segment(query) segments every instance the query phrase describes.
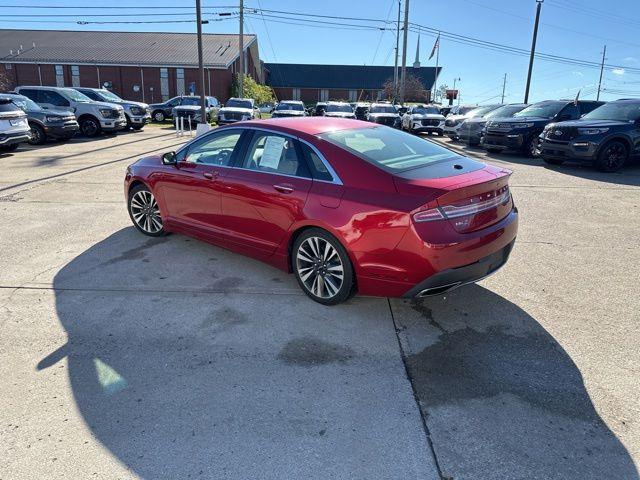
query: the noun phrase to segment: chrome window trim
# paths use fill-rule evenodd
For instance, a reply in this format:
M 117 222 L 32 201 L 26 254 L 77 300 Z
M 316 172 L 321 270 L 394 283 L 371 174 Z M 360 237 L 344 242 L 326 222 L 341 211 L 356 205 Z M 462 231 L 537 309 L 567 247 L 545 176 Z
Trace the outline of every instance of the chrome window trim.
M 340 185 L 344 185 L 342 181 L 329 162 L 316 146 L 307 141 L 287 132 L 251 125 L 241 126 L 235 126 L 235 123 L 233 127 L 226 128 L 223 130 L 246 130 L 263 131 L 269 133 L 277 134 L 291 138 L 303 143 L 312 149 L 316 153 L 331 175 L 333 179 L 332 181 L 312 178 L 308 178 L 292 175 L 248 169 L 241 166 L 223 166 L 219 165 L 218 167 L 238 169 L 267 174 L 283 176 L 294 178 L 311 180 L 315 182 L 319 182 Z M 188 142 L 176 151 L 176 157 L 184 149 L 188 148 L 191 144 L 218 133 L 222 132 L 217 128 L 201 137 L 192 139 L 194 140 Z

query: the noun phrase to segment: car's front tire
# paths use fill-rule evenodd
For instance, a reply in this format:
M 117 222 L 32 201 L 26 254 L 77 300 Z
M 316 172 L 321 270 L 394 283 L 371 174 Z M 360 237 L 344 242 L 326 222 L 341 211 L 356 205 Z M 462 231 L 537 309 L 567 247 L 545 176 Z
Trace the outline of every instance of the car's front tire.
M 629 156 L 629 150 L 623 142 L 617 140 L 613 140 L 608 142 L 603 146 L 598 154 L 595 164 L 597 169 L 603 172 L 611 173 L 620 170 L 627 160 Z
M 99 121 L 92 117 L 86 117 L 80 120 L 80 130 L 84 136 L 89 137 L 95 137 L 100 134 L 101 130 L 101 126 Z
M 32 145 L 43 145 L 46 141 L 47 138 L 44 129 L 40 126 L 34 123 L 30 125 L 31 131 L 31 140 L 28 142 Z
M 154 121 L 160 123 L 164 122 L 166 117 L 165 116 L 164 112 L 163 112 L 159 110 L 153 113 L 153 117 Z
M 319 303 L 326 305 L 336 305 L 348 299 L 354 291 L 355 283 L 353 268 L 346 250 L 335 237 L 324 230 L 317 228 L 313 228 L 305 231 L 297 237 L 293 245 L 291 257 L 292 269 L 301 288 L 310 298 Z
M 144 234 L 149 236 L 156 237 L 163 236 L 165 232 L 158 204 L 154 196 L 147 186 L 141 184 L 134 187 L 129 193 L 127 204 L 129 215 L 135 227 Z

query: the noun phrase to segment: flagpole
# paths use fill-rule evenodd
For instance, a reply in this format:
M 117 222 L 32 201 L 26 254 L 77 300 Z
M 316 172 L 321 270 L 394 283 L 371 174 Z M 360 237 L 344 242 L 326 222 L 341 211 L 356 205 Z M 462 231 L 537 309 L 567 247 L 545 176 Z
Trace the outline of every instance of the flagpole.
M 437 77 L 438 75 L 439 57 L 440 42 L 439 41 L 440 37 L 440 33 L 438 31 L 438 36 L 436 41 L 438 42 L 437 50 L 436 55 L 436 66 L 434 82 L 434 87 L 433 85 L 434 93 L 434 101 L 436 100 L 437 90 Z

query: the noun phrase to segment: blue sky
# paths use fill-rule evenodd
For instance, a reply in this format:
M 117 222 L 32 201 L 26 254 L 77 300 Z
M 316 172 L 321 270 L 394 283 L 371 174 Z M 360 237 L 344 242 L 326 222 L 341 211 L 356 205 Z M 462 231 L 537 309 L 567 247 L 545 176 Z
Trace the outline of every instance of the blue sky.
M 640 95 L 640 0 L 612 0 L 605 4 L 600 0 L 544 0 L 537 48 L 539 52 L 600 63 L 604 43 L 607 47 L 607 63 L 622 68 L 605 70 L 601 98 L 606 100 Z M 266 61 L 298 63 L 375 64 L 393 65 L 394 31 L 363 30 L 327 24 L 297 25 L 278 23 L 281 19 L 248 15 L 245 24 L 246 31 L 258 34 L 261 57 Z M 436 29 L 529 50 L 530 46 L 536 0 L 410 0 L 410 21 Z M 500 100 L 503 74 L 507 74 L 506 101 L 517 102 L 523 99 L 528 61 L 527 57 L 462 44 L 441 38 L 440 65 L 444 68 L 438 83 L 451 85 L 457 77 L 463 103 L 491 103 Z M 77 25 L 76 20 L 93 20 L 87 14 L 128 14 L 133 16 L 102 18 L 98 20 L 162 20 L 163 17 L 147 17 L 134 10 L 87 9 L 85 0 L 3 0 L 0 10 L 0 28 L 49 29 L 181 31 L 195 31 L 194 23 Z M 326 19 L 327 22 L 360 23 L 346 17 L 396 20 L 398 0 L 245 0 L 246 7 L 337 16 L 342 19 Z M 600 69 L 536 59 L 530 101 L 552 98 L 573 98 L 580 88 L 582 98 L 594 98 Z M 192 1 L 142 0 L 110 0 L 109 6 L 144 6 L 165 7 L 188 6 Z M 203 26 L 205 32 L 218 33 L 237 32 L 238 21 L 232 18 Z M 421 65 L 435 65 L 435 58 L 427 60 L 435 39 L 434 34 L 422 32 L 421 36 Z M 6 17 L 6 15 L 37 14 L 72 14 L 71 18 L 60 17 L 55 20 L 68 23 L 52 23 L 50 18 Z M 418 33 L 409 32 L 407 63 L 413 64 Z M 61 9 L 5 8 L 12 5 L 78 6 L 77 10 Z M 204 8 L 238 4 L 237 0 L 202 0 Z M 187 19 L 188 15 L 176 15 L 170 19 Z M 158 9 L 156 13 L 177 12 Z M 231 7 L 220 11 L 234 11 Z

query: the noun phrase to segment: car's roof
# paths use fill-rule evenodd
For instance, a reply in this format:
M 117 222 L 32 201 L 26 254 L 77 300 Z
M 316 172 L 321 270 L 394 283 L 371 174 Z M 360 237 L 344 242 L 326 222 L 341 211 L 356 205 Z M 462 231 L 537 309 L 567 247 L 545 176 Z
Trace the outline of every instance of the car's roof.
M 288 117 L 284 118 L 274 118 L 262 120 L 255 120 L 234 124 L 237 128 L 244 125 L 256 127 L 268 127 L 272 126 L 287 130 L 291 132 L 300 132 L 312 135 L 316 135 L 332 131 L 361 128 L 371 128 L 376 125 L 368 122 L 357 120 L 332 117 Z
M 288 103 L 297 104 L 301 104 L 304 102 L 297 100 L 282 100 L 278 103 Z

